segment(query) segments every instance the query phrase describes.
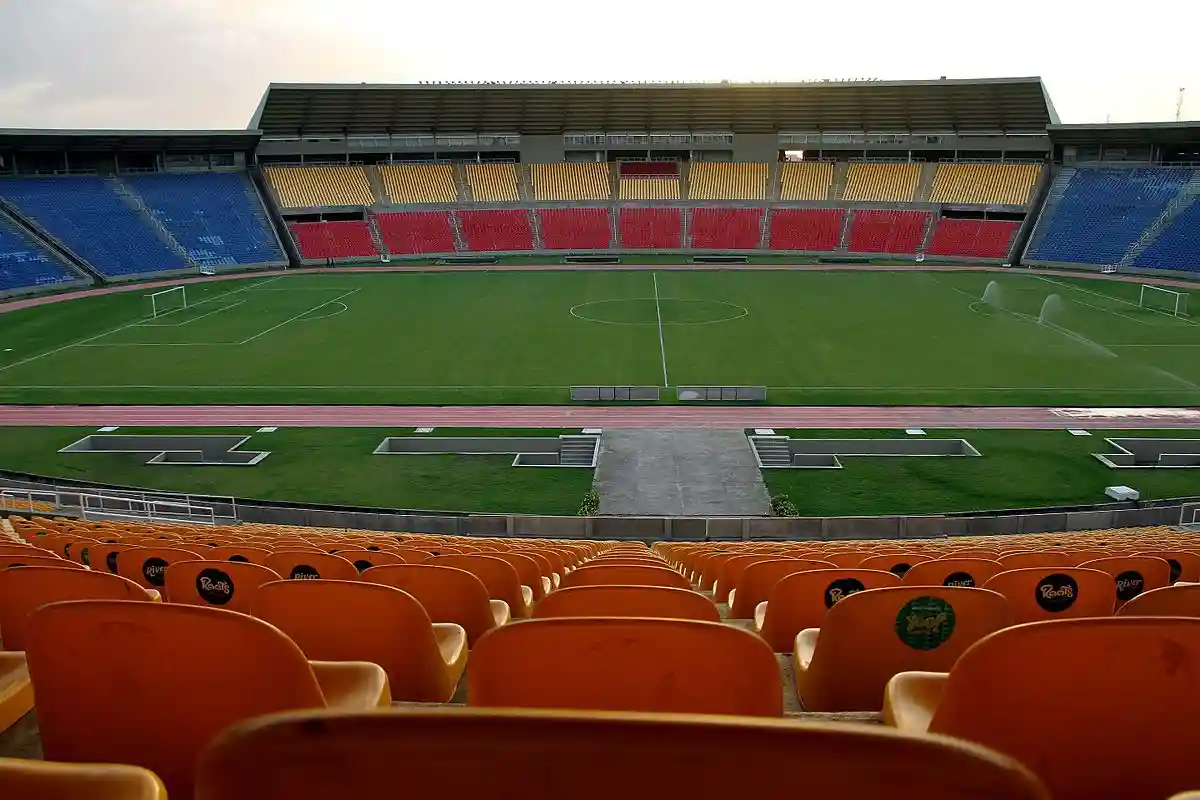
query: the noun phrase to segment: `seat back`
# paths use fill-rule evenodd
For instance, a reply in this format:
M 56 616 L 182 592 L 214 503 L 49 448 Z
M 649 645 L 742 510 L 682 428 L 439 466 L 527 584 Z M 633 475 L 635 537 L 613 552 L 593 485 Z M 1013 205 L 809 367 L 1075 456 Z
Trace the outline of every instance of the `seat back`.
M 401 564 L 374 567 L 361 574 L 360 580 L 398 589 L 416 597 L 433 623 L 457 623 L 467 632 L 468 645 L 472 647 L 480 636 L 497 625 L 489 601 L 487 589 L 475 575 L 463 569 L 425 564 Z
M 1112 577 L 1099 570 L 1076 567 L 1070 568 L 1043 567 L 1003 571 L 992 577 L 983 588 L 1000 593 L 1008 599 L 1015 624 L 1036 621 L 1112 615 L 1115 606 L 1116 588 Z
M 782 713 L 782 693 L 779 669 L 774 655 L 762 641 L 746 631 L 722 624 L 687 620 L 635 618 L 564 618 L 532 620 L 495 629 L 481 638 L 471 655 L 468 673 L 468 695 L 471 706 L 559 708 L 778 716 Z
M 752 619 L 758 604 L 768 600 L 770 593 L 778 582 L 789 575 L 808 570 L 836 569 L 835 565 L 829 561 L 795 558 L 776 558 L 763 561 L 755 561 L 749 564 L 742 570 L 731 601 L 729 617 L 733 619 Z
M 1116 613 L 1120 616 L 1200 617 L 1200 583 L 1165 587 L 1148 591 L 1135 597 L 1123 605 Z
M 444 702 L 447 698 L 440 693 L 444 668 L 429 617 L 414 596 L 392 587 L 359 581 L 303 580 L 282 580 L 263 584 L 253 600 L 253 615 L 274 625 L 295 642 L 308 659 L 323 661 L 365 661 L 379 665 L 387 672 L 393 698 L 406 701 Z
M 489 598 L 505 601 L 509 606 L 513 618 L 520 618 L 527 615 L 527 605 L 523 596 L 519 577 L 514 567 L 506 561 L 490 555 L 464 554 L 456 554 L 435 557 L 426 563 L 436 566 L 444 566 L 462 569 L 475 575 L 483 584 L 487 590 Z
M 552 593 L 539 603 L 533 616 L 537 618 L 576 617 L 645 617 L 720 622 L 721 618 L 716 605 L 703 595 L 689 590 L 658 586 L 616 585 L 587 585 L 562 589 Z
M 713 589 L 722 567 L 726 561 L 740 554 L 727 551 L 718 552 L 707 557 L 700 563 L 700 574 L 697 578 L 698 587 L 702 591 L 708 591 Z
M 355 551 L 343 550 L 339 554 L 353 564 L 360 575 L 367 570 L 377 566 L 394 565 L 399 565 L 408 563 L 404 557 L 395 553 L 380 551 L 364 550 Z
M 258 546 L 233 544 L 215 548 L 207 554 L 207 558 L 213 560 L 240 562 L 246 562 L 265 566 L 266 560 L 271 554 L 271 550 Z
M 914 565 L 931 559 L 931 555 L 914 552 L 900 552 L 881 554 L 867 557 L 858 563 L 858 569 L 869 570 L 880 570 L 890 572 L 898 577 L 903 578 Z
M 792 652 L 797 634 L 803 629 L 822 627 L 828 611 L 851 594 L 870 589 L 899 586 L 901 579 L 892 573 L 881 570 L 838 569 L 808 571 L 791 574 L 777 582 L 768 597 L 768 603 L 760 634 L 775 652 Z
M 1095 569 L 1108 573 L 1115 581 L 1117 604 L 1118 608 L 1144 591 L 1170 586 L 1171 566 L 1165 559 L 1155 556 L 1115 556 L 1082 563 L 1081 568 Z
M 918 563 L 906 572 L 902 580 L 903 585 L 916 586 L 937 586 L 982 587 L 992 576 L 1004 570 L 998 561 L 976 558 L 944 558 Z
M 107 765 L 54 763 L 24 758 L 0 758 L 0 797 L 28 800 L 78 800 L 84 798 L 91 800 L 167 800 L 166 791 L 159 778 L 151 772 L 142 768 L 124 765 Z
M 398 773 L 414 797 L 491 798 L 500 793 L 529 800 L 561 800 L 566 786 L 571 800 L 607 800 L 614 797 L 663 798 L 680 796 L 680 780 L 688 782 L 688 796 L 703 800 L 772 796 L 782 776 L 794 776 L 801 797 L 843 797 L 852 782 L 854 797 L 900 800 L 961 800 L 965 798 L 1004 798 L 1008 800 L 1050 800 L 1047 792 L 1034 775 L 1014 761 L 968 743 L 941 738 L 905 736 L 883 727 L 814 722 L 801 725 L 779 720 L 488 709 L 416 708 L 363 714 L 287 714 L 241 724 L 221 737 L 199 763 L 197 800 L 326 800 L 330 798 L 377 798 L 394 796 Z
M 985 638 L 963 655 L 950 673 L 929 731 L 956 736 L 991 747 L 1023 762 L 1045 780 L 1057 800 L 1109 797 L 1125 800 L 1156 800 L 1200 784 L 1200 761 L 1195 756 L 1200 738 L 1193 726 L 1169 721 L 1194 719 L 1200 712 L 1200 698 L 1192 665 L 1200 663 L 1200 619 L 1144 617 L 1118 617 L 1045 622 L 1014 627 Z
M 1007 570 L 1026 568 L 1055 567 L 1069 567 L 1074 565 L 1075 561 L 1074 557 L 1063 551 L 1020 551 L 1001 555 L 996 560 Z
M 165 586 L 165 572 L 168 565 L 174 562 L 203 559 L 196 551 L 172 547 L 135 547 L 121 552 L 118 556 L 118 574 L 133 581 L 146 588 L 160 590 Z
M 546 593 L 543 588 L 541 570 L 537 562 L 528 555 L 512 552 L 491 553 L 491 557 L 502 560 L 510 564 L 516 571 L 521 585 L 529 586 L 533 593 L 533 599 L 538 602 Z
M 83 565 L 48 553 L 44 555 L 37 555 L 37 550 L 30 548 L 31 553 L 8 556 L 0 556 L 0 571 L 13 567 L 30 567 L 34 566 L 83 570 Z
M 152 599 L 146 590 L 129 580 L 104 572 L 80 569 L 63 569 L 56 567 L 28 566 L 19 568 L 0 570 L 0 638 L 3 650 L 18 651 L 25 649 L 27 619 L 34 611 L 50 603 L 72 600 L 115 600 L 148 601 Z
M 340 556 L 317 551 L 311 552 L 284 551 L 271 553 L 265 560 L 265 565 L 273 570 L 286 580 L 357 580 L 359 573 L 352 562 Z
M 691 590 L 691 584 L 685 577 L 665 566 L 635 565 L 594 565 L 590 562 L 571 573 L 563 579 L 562 588 L 602 585 L 628 585 L 661 586 L 686 590 Z
M 274 627 L 248 616 L 211 608 L 170 604 L 105 600 L 56 603 L 35 611 L 27 624 L 26 656 L 36 691 L 37 714 L 44 754 L 47 759 L 80 762 L 132 764 L 150 769 L 162 778 L 172 799 L 191 797 L 194 767 L 201 750 L 222 730 L 235 722 L 276 711 L 323 707 L 324 698 L 309 665 L 296 645 Z M 81 666 L 90 685 L 104 688 L 99 691 L 80 691 Z
M 716 578 L 713 585 L 714 601 L 720 603 L 726 603 L 730 593 L 736 586 L 745 568 L 750 564 L 773 559 L 778 557 L 765 554 L 753 554 L 743 553 L 726 560 L 718 568 Z
M 1177 549 L 1170 550 L 1156 550 L 1140 552 L 1135 555 L 1158 557 L 1167 561 L 1170 567 L 1169 583 L 1173 585 L 1176 581 L 1195 582 L 1200 581 L 1200 555 Z
M 176 562 L 166 567 L 165 598 L 168 602 L 192 605 L 213 606 L 243 613 L 250 613 L 252 600 L 259 586 L 268 582 L 281 580 L 281 576 L 272 569 L 249 562 L 201 560 Z
M 996 592 L 975 588 L 901 586 L 854 593 L 830 609 L 820 632 L 807 674 L 803 700 L 809 710 L 847 710 L 866 711 L 882 709 L 885 685 L 896 673 L 908 671 L 948 671 L 963 652 L 981 638 L 1012 623 L 1007 600 Z

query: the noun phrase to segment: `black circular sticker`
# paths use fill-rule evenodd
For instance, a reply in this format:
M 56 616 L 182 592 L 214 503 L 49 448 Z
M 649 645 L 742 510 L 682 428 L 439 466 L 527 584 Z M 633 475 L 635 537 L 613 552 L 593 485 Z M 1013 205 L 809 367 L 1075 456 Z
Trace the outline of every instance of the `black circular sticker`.
M 911 569 L 911 564 L 902 562 L 893 565 L 888 571 L 899 577 L 903 578 L 906 573 Z
M 369 551 L 375 552 L 379 552 L 381 551 L 381 547 L 372 545 L 365 548 Z
M 241 554 L 235 554 L 230 556 L 227 560 L 231 562 L 249 563 L 249 559 Z
M 106 556 L 105 560 L 107 569 L 114 574 L 118 574 L 118 556 L 120 551 L 110 551 Z
M 370 568 L 374 566 L 370 561 L 363 559 L 355 560 L 354 564 L 357 569 L 359 573 L 361 573 Z
M 168 562 L 162 558 L 154 557 L 150 557 L 145 560 L 142 565 L 142 573 L 148 583 L 156 587 L 162 587 L 165 582 L 165 570 L 168 566 Z
M 1141 573 L 1135 570 L 1130 570 L 1118 574 L 1115 579 L 1117 592 L 1117 596 L 1120 601 L 1127 601 L 1139 595 L 1144 590 L 1144 579 Z
M 90 547 L 84 547 L 81 551 L 80 555 L 82 564 L 90 567 Z
M 1178 560 L 1171 558 L 1167 558 L 1168 563 L 1170 566 L 1170 583 L 1174 583 L 1179 580 L 1182 572 L 1182 565 Z
M 1052 613 L 1059 613 L 1071 607 L 1076 601 L 1078 597 L 1078 585 L 1075 579 L 1068 575 L 1060 573 L 1056 573 L 1044 577 L 1035 588 L 1035 600 L 1042 609 Z
M 970 573 L 964 571 L 960 571 L 949 574 L 945 579 L 943 585 L 949 587 L 964 587 L 971 588 L 976 587 L 976 583 L 973 577 Z
M 311 580 L 320 578 L 319 572 L 312 566 L 304 564 L 297 564 L 291 571 L 289 577 L 295 580 Z
M 835 580 L 827 586 L 824 594 L 825 604 L 827 608 L 831 608 L 839 602 L 852 594 L 865 590 L 865 585 L 857 579 L 853 578 L 845 578 Z
M 206 568 L 199 573 L 196 580 L 196 589 L 201 598 L 211 605 L 225 605 L 231 601 L 234 593 L 234 585 L 231 577 L 224 571 L 214 568 Z

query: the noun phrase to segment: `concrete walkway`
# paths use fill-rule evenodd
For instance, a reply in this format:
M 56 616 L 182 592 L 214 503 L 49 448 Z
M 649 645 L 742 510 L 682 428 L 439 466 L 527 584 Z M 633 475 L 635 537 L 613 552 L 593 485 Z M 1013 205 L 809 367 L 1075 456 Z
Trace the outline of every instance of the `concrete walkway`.
M 594 484 L 600 496 L 599 512 L 603 515 L 644 516 L 763 516 L 770 514 L 768 493 L 747 439 L 740 430 L 689 429 L 652 430 L 621 430 L 605 429 Z

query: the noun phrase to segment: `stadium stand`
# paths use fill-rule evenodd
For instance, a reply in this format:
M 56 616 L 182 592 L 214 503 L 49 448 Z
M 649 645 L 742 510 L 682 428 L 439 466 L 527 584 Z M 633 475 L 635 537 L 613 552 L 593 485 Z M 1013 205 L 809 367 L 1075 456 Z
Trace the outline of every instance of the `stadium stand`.
M 1027 205 L 1041 173 L 1042 165 L 1019 163 L 944 163 L 937 166 L 930 201 L 935 203 L 997 205 Z
M 927 253 L 931 255 L 936 255 L 981 258 L 1002 258 L 1006 256 L 1013 238 L 1020 226 L 1019 222 L 1007 221 L 943 218 L 937 221 Z
M 80 281 L 80 276 L 50 252 L 44 249 L 27 233 L 4 216 L 0 216 L 0 293 L 30 287 L 46 287 Z
M 103 274 L 109 277 L 181 269 L 189 266 L 182 256 L 171 249 L 149 220 L 136 210 L 132 200 L 118 193 L 121 188 L 115 181 L 94 176 L 71 176 L 48 178 L 23 178 L 0 181 L 0 194 L 24 214 Z
M 473 200 L 477 202 L 520 202 L 519 181 L 515 165 L 508 163 L 466 164 L 466 176 Z
M 383 164 L 378 166 L 379 174 L 389 201 L 394 205 L 425 204 L 448 204 L 457 202 L 459 195 L 455 179 L 454 168 L 451 164 Z
M 801 201 L 822 201 L 827 200 L 834 176 L 834 164 L 830 162 L 786 162 L 780 165 L 780 200 Z
M 620 247 L 630 249 L 676 249 L 680 248 L 682 218 L 680 208 L 634 208 L 622 207 L 619 212 Z
M 151 213 L 187 252 L 195 263 L 213 265 L 279 263 L 285 258 L 249 177 L 243 172 L 209 172 L 181 174 L 162 173 L 126 176 L 124 181 L 138 193 Z
M 877 253 L 917 253 L 932 214 L 922 211 L 880 210 L 857 210 L 852 212 L 847 248 L 852 252 Z
M 1186 186 L 1192 175 L 1191 170 L 1162 168 L 1097 168 L 1077 168 L 1071 175 L 1061 197 L 1055 202 L 1053 195 L 1049 198 L 1028 256 L 1032 260 L 1106 265 L 1119 263 L 1148 227 L 1157 220 L 1171 202 Z
M 517 251 L 534 249 L 534 240 L 528 210 L 462 210 L 457 212 L 468 251 Z
M 353 221 L 297 222 L 289 225 L 302 257 L 306 259 L 339 259 L 377 256 L 378 252 L 372 239 L 369 223 L 365 221 L 351 220 Z
M 844 213 L 841 209 L 800 209 L 776 208 L 771 211 L 769 247 L 774 250 L 796 250 L 825 252 L 835 250 L 839 245 Z
M 761 225 L 763 212 L 762 208 L 733 208 L 697 207 L 691 211 L 689 228 L 691 247 L 701 249 L 727 249 L 746 250 L 758 248 L 761 236 Z
M 771 165 L 763 163 L 725 163 L 697 162 L 691 164 L 689 172 L 689 198 L 695 200 L 756 200 L 765 199 L 767 186 L 771 176 Z
M 847 181 L 843 199 L 847 201 L 860 202 L 911 202 L 915 200 L 921 172 L 921 163 L 856 162 L 849 165 Z
M 608 200 L 611 195 L 610 172 L 608 163 L 589 162 L 585 163 L 530 164 L 531 179 L 535 199 L 541 201 Z
M 1192 271 L 1200 271 L 1200 204 L 1194 201 L 1180 213 L 1134 261 L 1135 266 L 1144 268 Z
M 266 167 L 264 171 L 283 208 L 303 208 L 349 206 L 371 206 L 375 200 L 365 168 L 357 165 L 286 167 Z
M 544 248 L 551 250 L 584 250 L 609 249 L 612 238 L 611 218 L 607 208 L 561 208 L 559 209 L 538 209 L 537 212 Z
M 678 162 L 668 161 L 657 162 L 649 161 L 646 162 L 620 162 L 618 166 L 619 172 L 618 198 L 624 200 L 674 200 L 680 198 L 680 166 Z
M 438 211 L 381 213 L 376 216 L 377 226 L 384 245 L 390 254 L 452 253 L 456 250 L 453 232 L 448 212 Z

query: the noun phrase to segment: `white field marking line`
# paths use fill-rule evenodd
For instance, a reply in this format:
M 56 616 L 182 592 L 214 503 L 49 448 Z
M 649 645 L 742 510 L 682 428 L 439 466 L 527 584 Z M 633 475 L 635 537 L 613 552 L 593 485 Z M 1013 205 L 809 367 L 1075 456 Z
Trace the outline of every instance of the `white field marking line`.
M 1200 347 L 1200 343 L 1154 343 L 1152 344 L 1117 344 L 1107 345 L 1107 347 L 1114 348 L 1158 348 L 1181 347 Z
M 234 303 L 230 305 L 221 307 L 200 316 L 189 319 L 182 323 L 166 324 L 159 324 L 152 322 L 142 322 L 138 326 L 149 328 L 155 327 L 176 328 L 187 326 L 194 322 L 216 314 L 245 304 L 248 301 L 242 300 Z
M 134 321 L 63 346 L 0 367 L 1 372 L 50 356 L 71 348 L 87 344 L 101 338 L 135 326 L 155 317 L 151 316 L 141 318 Z M 197 302 L 193 306 L 209 302 L 259 286 L 274 282 L 286 276 L 277 276 L 270 279 L 229 291 Z M 159 316 L 167 316 L 174 311 Z
M 332 301 L 328 304 L 336 304 L 341 306 L 341 309 L 333 313 L 322 316 L 309 318 L 300 320 L 302 322 L 317 321 L 329 319 L 340 315 L 349 311 L 348 305 L 342 302 L 336 301 Z
M 360 291 L 362 287 L 348 291 L 343 294 L 312 307 L 303 312 L 292 317 L 276 325 L 237 343 L 239 345 L 245 345 L 267 334 L 279 329 L 292 322 L 296 321 L 309 314 L 332 303 L 337 302 Z
M 661 311 L 657 281 L 657 272 L 652 273 L 654 288 L 654 292 L 658 325 L 658 333 L 663 372 L 663 388 L 669 387 L 668 369 L 665 351 L 665 344 Z
M 1200 321 L 1178 317 L 1170 313 L 1149 307 L 1144 307 L 1123 298 L 1098 292 L 1081 287 L 1075 286 L 1035 274 L 1033 277 L 1059 286 L 1088 294 L 1108 300 L 1117 302 L 1137 308 L 1143 308 L 1161 314 L 1167 318 L 1193 325 L 1200 325 Z
M 726 301 L 720 301 L 692 298 L 675 298 L 669 297 L 660 299 L 685 303 L 709 303 L 739 309 L 741 313 L 736 316 L 714 320 L 690 321 L 661 323 L 665 326 L 709 325 L 735 321 L 743 318 L 749 315 L 749 309 L 741 305 Z M 656 324 L 649 322 L 618 322 L 593 318 L 577 313 L 578 309 L 590 306 L 634 301 L 649 300 L 654 298 L 614 298 L 612 299 L 590 301 L 572 306 L 569 310 L 569 314 L 577 319 L 598 324 L 622 326 L 650 326 Z
M 1142 325 L 1152 325 L 1149 322 L 1135 318 L 1114 310 L 1105 308 L 1080 300 L 1075 300 L 1078 304 L 1103 312 L 1115 315 Z M 1165 327 L 1160 325 L 1156 325 L 1152 327 Z

